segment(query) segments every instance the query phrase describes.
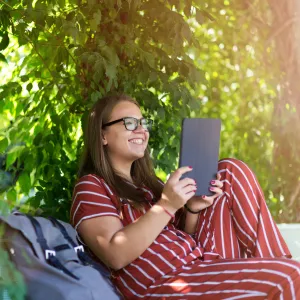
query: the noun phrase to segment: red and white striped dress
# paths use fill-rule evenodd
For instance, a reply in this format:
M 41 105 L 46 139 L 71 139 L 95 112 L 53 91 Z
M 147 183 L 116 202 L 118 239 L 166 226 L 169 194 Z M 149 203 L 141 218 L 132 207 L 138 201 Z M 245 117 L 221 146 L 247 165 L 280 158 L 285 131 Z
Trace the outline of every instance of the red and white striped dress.
M 235 159 L 224 159 L 219 162 L 219 170 L 224 187 L 224 193 L 215 200 L 214 204 L 200 213 L 196 234 L 192 236 L 178 229 L 177 226 L 180 216 L 175 220 L 171 220 L 148 249 L 130 264 L 118 271 L 112 271 L 112 280 L 126 299 L 300 299 L 300 263 L 281 256 L 290 257 L 290 253 L 270 214 L 265 202 L 262 191 L 253 173 L 245 163 Z M 148 210 L 153 204 L 153 194 L 145 187 L 145 198 L 149 202 L 142 213 L 124 200 L 119 211 L 116 207 L 117 200 L 110 187 L 100 178 L 91 174 L 82 177 L 75 186 L 71 211 L 71 222 L 76 229 L 82 221 L 91 218 L 105 216 L 119 217 L 124 226 L 133 222 Z

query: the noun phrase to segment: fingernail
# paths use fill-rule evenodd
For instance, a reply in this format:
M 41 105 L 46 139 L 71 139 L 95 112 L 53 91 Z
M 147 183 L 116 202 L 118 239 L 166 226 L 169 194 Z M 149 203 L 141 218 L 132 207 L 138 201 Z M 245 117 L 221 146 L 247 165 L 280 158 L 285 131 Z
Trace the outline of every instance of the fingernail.
M 191 166 L 187 166 L 191 169 L 194 167 Z
M 197 189 L 195 189 L 194 191 L 195 193 Z
M 213 180 L 212 179 L 211 184 L 215 184 L 215 180 Z
M 206 196 L 204 195 L 200 196 L 203 198 L 201 199 L 205 199 Z
M 210 191 L 214 191 L 214 188 L 210 187 L 209 189 Z

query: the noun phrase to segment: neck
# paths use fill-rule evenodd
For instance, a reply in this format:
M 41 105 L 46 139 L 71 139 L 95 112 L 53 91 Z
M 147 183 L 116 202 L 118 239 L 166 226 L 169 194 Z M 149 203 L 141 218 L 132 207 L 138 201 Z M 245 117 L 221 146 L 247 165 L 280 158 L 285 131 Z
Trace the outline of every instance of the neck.
M 112 163 L 113 168 L 119 175 L 123 177 L 127 180 L 131 182 L 133 182 L 131 174 L 131 170 L 132 164 L 134 162 L 126 162 L 117 160 L 113 160 Z

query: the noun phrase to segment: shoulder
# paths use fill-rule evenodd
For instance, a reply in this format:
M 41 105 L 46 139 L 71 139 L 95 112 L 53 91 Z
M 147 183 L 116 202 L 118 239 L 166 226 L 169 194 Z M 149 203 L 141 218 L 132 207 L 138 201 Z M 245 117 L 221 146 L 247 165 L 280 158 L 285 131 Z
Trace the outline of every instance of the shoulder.
M 85 189 L 97 188 L 102 190 L 110 197 L 114 197 L 114 193 L 111 187 L 106 183 L 104 179 L 99 176 L 95 174 L 87 174 L 78 179 L 78 180 L 75 185 L 74 190 L 75 193 L 77 189 L 78 190 Z
M 80 186 L 83 185 L 89 185 L 102 186 L 103 184 L 103 179 L 100 177 L 94 174 L 88 174 L 83 176 L 78 179 L 75 185 L 75 188 Z
M 75 202 L 84 197 L 88 197 L 90 199 L 94 198 L 96 199 L 99 195 L 100 197 L 109 199 L 114 195 L 111 190 L 102 178 L 94 174 L 89 174 L 83 176 L 79 178 L 75 184 L 73 191 L 73 202 Z
M 105 216 L 110 215 L 119 217 L 117 211 L 116 206 L 113 201 L 113 195 L 111 191 L 108 186 L 103 179 L 96 175 L 92 174 L 88 174 L 79 178 L 75 185 L 73 193 L 71 209 L 70 210 L 71 223 L 76 227 L 84 220 L 90 218 L 98 216 Z

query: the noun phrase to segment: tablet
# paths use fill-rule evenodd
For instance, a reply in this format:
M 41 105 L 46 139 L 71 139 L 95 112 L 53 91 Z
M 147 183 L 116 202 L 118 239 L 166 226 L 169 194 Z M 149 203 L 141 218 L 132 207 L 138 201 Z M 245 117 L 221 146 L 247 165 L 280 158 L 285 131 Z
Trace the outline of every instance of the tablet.
M 180 154 L 179 167 L 186 166 L 192 166 L 193 170 L 183 175 L 182 178 L 189 177 L 194 179 L 197 183 L 197 189 L 196 194 L 197 196 L 206 195 L 214 195 L 209 189 L 211 180 L 216 179 L 217 170 L 218 170 L 219 151 L 221 124 L 220 119 L 196 118 L 185 118 L 182 124 L 181 141 Z

